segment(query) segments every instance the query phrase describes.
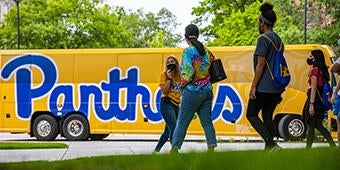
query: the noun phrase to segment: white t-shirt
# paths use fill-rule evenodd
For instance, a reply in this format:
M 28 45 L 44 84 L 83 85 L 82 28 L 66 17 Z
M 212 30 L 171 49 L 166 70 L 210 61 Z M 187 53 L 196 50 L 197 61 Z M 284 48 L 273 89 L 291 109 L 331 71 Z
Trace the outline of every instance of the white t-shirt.
M 340 64 L 340 56 L 335 62 L 335 63 Z M 338 95 L 340 95 L 340 89 L 337 94 Z M 333 91 L 334 91 L 336 87 L 334 87 Z
M 340 56 L 335 62 L 335 63 L 340 64 Z

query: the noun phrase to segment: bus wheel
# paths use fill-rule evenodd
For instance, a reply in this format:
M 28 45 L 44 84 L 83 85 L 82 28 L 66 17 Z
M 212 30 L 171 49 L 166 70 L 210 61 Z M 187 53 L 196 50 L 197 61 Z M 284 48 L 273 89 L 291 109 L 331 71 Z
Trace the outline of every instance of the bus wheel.
M 86 118 L 81 115 L 77 114 L 73 114 L 66 118 L 64 122 L 63 123 L 62 127 L 64 135 L 68 140 L 74 141 L 87 140 L 89 136 L 89 126 L 87 122 Z
M 54 140 L 57 136 L 59 132 L 59 127 L 58 123 L 56 119 L 49 115 L 39 115 L 34 121 L 32 131 L 33 129 L 33 134 L 38 140 L 45 141 L 49 141 Z
M 110 135 L 108 134 L 91 134 L 90 136 L 91 140 L 102 140 Z
M 301 121 L 301 116 L 295 115 L 285 115 L 280 121 L 278 127 L 279 135 L 286 141 L 294 141 L 301 140 L 305 135 L 306 131 L 306 127 L 302 120 Z

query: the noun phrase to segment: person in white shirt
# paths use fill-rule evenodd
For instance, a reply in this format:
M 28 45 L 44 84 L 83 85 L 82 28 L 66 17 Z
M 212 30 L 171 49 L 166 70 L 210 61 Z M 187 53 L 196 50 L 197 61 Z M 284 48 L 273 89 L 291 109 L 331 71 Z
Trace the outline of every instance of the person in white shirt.
M 332 94 L 331 101 L 335 106 L 334 111 L 336 115 L 337 113 L 337 134 L 338 146 L 340 149 L 340 78 L 335 89 Z M 330 71 L 339 75 L 340 75 L 340 58 L 338 58 L 334 64 L 330 67 Z

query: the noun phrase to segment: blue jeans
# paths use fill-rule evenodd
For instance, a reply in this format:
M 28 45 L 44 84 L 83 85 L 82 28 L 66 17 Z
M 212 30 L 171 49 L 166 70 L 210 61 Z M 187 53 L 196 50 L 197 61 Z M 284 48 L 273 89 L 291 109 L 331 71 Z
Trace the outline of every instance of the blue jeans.
M 163 100 L 161 100 L 160 107 L 161 114 L 166 124 L 163 132 L 154 150 L 158 152 L 160 151 L 163 146 L 167 141 L 170 137 L 170 143 L 172 140 L 173 132 L 174 132 L 176 124 L 176 119 L 178 114 L 179 108 L 171 103 L 169 103 Z
M 209 148 L 213 148 L 217 146 L 215 130 L 213 125 L 211 116 L 212 114 L 211 110 L 212 102 L 213 95 L 211 91 L 205 93 L 201 93 L 193 92 L 186 88 L 182 92 L 181 102 L 179 112 L 178 118 L 172 142 L 172 147 L 176 149 L 180 149 L 183 143 L 186 133 L 188 127 L 195 113 L 197 113 L 199 117 L 202 126 L 204 130 L 205 135 L 208 147 Z

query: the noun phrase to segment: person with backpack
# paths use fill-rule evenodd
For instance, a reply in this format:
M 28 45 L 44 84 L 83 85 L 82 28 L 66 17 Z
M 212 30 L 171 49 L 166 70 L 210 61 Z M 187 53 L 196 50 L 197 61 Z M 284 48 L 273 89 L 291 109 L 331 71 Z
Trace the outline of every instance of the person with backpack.
M 265 141 L 265 150 L 274 151 L 280 149 L 279 145 L 274 140 L 274 136 L 277 136 L 273 121 L 273 113 L 276 107 L 282 101 L 281 95 L 285 89 L 285 86 L 275 87 L 273 81 L 273 75 L 272 70 L 274 66 L 274 58 L 279 51 L 280 50 L 283 54 L 284 46 L 280 37 L 272 30 L 276 21 L 276 14 L 273 10 L 273 4 L 265 3 L 260 6 L 261 13 L 258 20 L 258 27 L 260 35 L 258 39 L 253 59 L 254 69 L 255 73 L 250 90 L 247 111 L 246 115 L 248 120 L 254 128 Z M 259 117 L 259 112 L 262 111 L 262 121 Z
M 304 106 L 303 112 L 303 116 L 307 125 L 307 137 L 306 148 L 311 148 L 315 137 L 315 129 L 317 129 L 328 142 L 330 146 L 334 147 L 335 144 L 331 136 L 329 131 L 324 127 L 322 123 L 324 118 L 325 112 L 325 107 L 322 102 L 322 98 L 321 94 L 323 94 L 324 87 L 324 83 L 326 83 L 330 80 L 330 76 L 326 65 L 323 52 L 320 50 L 312 50 L 310 54 L 307 59 L 307 64 L 310 65 L 310 69 L 308 77 L 308 81 L 309 87 L 307 91 L 307 99 Z
M 185 48 L 182 54 L 182 58 L 180 66 L 181 70 L 181 80 L 182 92 L 181 101 L 178 118 L 172 141 L 172 147 L 170 153 L 177 154 L 183 143 L 189 125 L 195 114 L 197 113 L 204 131 L 209 152 L 213 152 L 215 147 L 217 147 L 217 143 L 215 131 L 212 120 L 212 98 L 213 100 L 212 86 L 210 80 L 209 68 L 211 63 L 207 50 L 202 43 L 198 40 L 199 30 L 197 26 L 193 24 L 189 24 L 185 29 L 185 39 L 189 46 L 190 47 Z

